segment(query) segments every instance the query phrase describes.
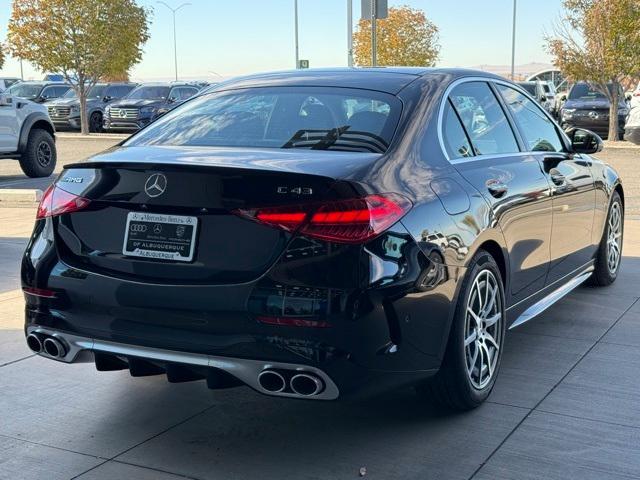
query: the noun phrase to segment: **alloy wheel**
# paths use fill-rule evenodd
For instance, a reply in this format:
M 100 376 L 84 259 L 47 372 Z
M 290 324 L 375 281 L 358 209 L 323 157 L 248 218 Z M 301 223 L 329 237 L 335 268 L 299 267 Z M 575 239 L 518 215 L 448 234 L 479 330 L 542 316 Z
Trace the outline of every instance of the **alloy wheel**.
M 612 204 L 608 222 L 607 245 L 607 262 L 610 274 L 615 274 L 619 265 L 621 255 L 622 243 L 622 211 L 620 203 L 616 201 Z
M 466 310 L 464 344 L 466 365 L 468 377 L 474 388 L 481 390 L 489 384 L 495 373 L 502 343 L 503 302 L 496 277 L 490 270 L 484 269 L 476 276 L 469 297 Z
M 50 145 L 47 142 L 43 141 L 39 143 L 37 148 L 36 155 L 37 160 L 38 164 L 43 167 L 47 167 L 50 163 L 52 158 L 52 150 Z

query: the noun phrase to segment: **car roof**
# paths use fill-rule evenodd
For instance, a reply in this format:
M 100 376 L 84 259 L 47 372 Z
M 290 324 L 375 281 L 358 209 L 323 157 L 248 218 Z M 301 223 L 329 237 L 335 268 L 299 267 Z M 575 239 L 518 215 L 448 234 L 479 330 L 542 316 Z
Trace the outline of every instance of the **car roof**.
M 69 86 L 71 85 L 65 82 L 55 81 L 23 81 L 19 83 L 21 84 L 20 85 L 28 84 L 26 85 L 41 85 L 45 86 L 56 85 L 65 86 Z
M 421 77 L 427 77 L 434 78 L 447 76 L 451 81 L 458 77 L 475 76 L 498 79 L 503 78 L 486 72 L 466 69 L 450 68 L 409 67 L 360 67 L 344 68 L 307 69 L 280 71 L 256 74 L 232 79 L 209 87 L 205 92 L 228 89 L 275 86 L 316 86 L 358 88 L 382 91 L 387 93 L 396 94 L 409 84 Z

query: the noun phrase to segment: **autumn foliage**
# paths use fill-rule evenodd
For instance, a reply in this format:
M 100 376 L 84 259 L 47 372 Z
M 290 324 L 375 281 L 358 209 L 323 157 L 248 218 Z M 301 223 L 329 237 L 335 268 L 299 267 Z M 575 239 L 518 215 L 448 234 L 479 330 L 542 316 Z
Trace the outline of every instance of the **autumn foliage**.
M 399 65 L 412 66 L 433 66 L 438 59 L 440 48 L 438 41 L 438 28 L 433 22 L 429 21 L 423 11 L 406 6 L 389 7 L 387 19 L 378 19 L 376 23 L 377 29 L 377 64 L 383 66 Z M 371 24 L 370 20 L 360 19 L 353 40 L 355 63 L 360 66 L 371 66 Z

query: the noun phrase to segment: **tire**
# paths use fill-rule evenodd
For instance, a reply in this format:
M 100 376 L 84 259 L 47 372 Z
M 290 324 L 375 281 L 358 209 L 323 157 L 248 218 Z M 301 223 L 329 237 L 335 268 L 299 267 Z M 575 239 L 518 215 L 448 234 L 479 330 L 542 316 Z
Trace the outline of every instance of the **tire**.
M 622 251 L 624 228 L 624 210 L 620 196 L 617 191 L 614 191 L 610 203 L 601 241 L 596 255 L 594 272 L 590 278 L 588 283 L 593 286 L 607 286 L 613 283 L 617 279 L 622 257 Z M 615 250 L 615 262 L 609 263 L 610 258 L 609 255 L 614 255 L 611 250 Z
M 20 159 L 20 167 L 27 176 L 32 178 L 47 177 L 51 175 L 55 169 L 57 157 L 55 143 L 53 137 L 48 131 L 40 129 L 33 129 L 29 134 L 26 147 Z
M 493 388 L 499 370 L 504 344 L 506 319 L 504 289 L 499 268 L 492 256 L 481 249 L 472 260 L 462 285 L 448 341 L 446 352 L 440 369 L 435 376 L 417 387 L 418 394 L 451 410 L 465 411 L 475 408 L 485 401 Z M 494 320 L 492 324 L 485 327 L 485 322 L 481 321 L 480 327 L 472 314 L 467 313 L 468 307 L 475 312 L 480 311 L 488 305 L 494 306 L 485 313 L 480 315 L 481 320 Z M 492 285 L 490 292 L 495 291 L 495 297 L 489 294 L 490 300 L 479 301 L 478 297 L 487 294 L 486 285 Z M 489 360 L 485 368 L 479 368 L 485 355 Z M 465 345 L 465 338 L 469 344 Z M 494 342 L 489 341 L 490 336 Z
M 98 133 L 102 132 L 102 114 L 99 112 L 93 112 L 90 117 L 89 122 L 89 131 L 92 133 Z

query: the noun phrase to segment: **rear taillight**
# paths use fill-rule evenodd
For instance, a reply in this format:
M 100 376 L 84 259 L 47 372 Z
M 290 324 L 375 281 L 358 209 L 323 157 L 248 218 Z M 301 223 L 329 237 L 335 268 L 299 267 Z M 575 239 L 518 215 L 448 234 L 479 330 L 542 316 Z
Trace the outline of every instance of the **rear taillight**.
M 411 207 L 411 202 L 401 195 L 392 193 L 370 195 L 362 198 L 334 201 L 317 204 L 298 205 L 283 207 L 275 207 L 259 208 L 251 210 L 238 210 L 236 213 L 262 223 L 290 231 L 294 231 L 307 236 L 339 243 L 363 243 L 377 236 L 402 218 Z
M 36 218 L 39 219 L 78 211 L 87 207 L 91 200 L 72 194 L 61 189 L 52 184 L 44 193 L 37 210 Z

